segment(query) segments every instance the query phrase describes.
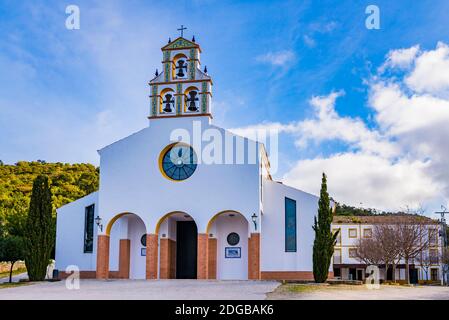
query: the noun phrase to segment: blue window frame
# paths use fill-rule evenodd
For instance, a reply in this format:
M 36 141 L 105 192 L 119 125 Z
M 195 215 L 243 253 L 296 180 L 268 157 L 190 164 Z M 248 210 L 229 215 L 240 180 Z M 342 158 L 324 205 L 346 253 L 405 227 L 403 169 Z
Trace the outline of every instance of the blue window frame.
M 296 201 L 285 197 L 285 252 L 297 252 L 297 244 L 296 211 Z
M 84 253 L 92 253 L 93 251 L 94 229 L 94 204 L 91 205 L 86 207 L 85 210 L 85 219 L 84 238 Z

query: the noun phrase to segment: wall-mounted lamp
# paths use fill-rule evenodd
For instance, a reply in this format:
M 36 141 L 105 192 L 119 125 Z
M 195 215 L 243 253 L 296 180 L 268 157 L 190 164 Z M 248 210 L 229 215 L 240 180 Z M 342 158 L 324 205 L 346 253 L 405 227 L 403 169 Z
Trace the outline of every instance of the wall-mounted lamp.
M 257 230 L 257 221 L 258 215 L 257 217 L 256 213 L 253 213 L 253 215 L 251 217 L 254 224 L 255 230 Z
M 99 216 L 98 215 L 95 219 L 95 222 L 97 226 L 98 228 L 99 226 L 101 233 L 103 230 L 102 218 Z

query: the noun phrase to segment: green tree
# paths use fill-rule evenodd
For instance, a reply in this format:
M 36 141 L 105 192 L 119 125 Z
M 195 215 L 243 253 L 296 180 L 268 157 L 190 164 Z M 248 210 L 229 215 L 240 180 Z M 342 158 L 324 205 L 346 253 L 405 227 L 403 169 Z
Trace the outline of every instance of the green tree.
M 20 237 L 24 237 L 25 233 L 25 226 L 28 214 L 29 206 L 29 201 L 23 196 L 14 196 L 14 205 L 8 208 L 0 208 L 0 211 L 4 211 L 5 229 L 8 235 L 16 236 Z
M 7 261 L 11 264 L 10 268 L 9 281 L 11 284 L 12 280 L 13 267 L 15 263 L 20 260 L 24 260 L 25 256 L 25 251 L 24 242 L 22 238 L 15 236 L 9 236 L 0 239 L 0 261 Z
M 315 232 L 315 237 L 313 247 L 313 271 L 315 282 L 322 283 L 326 281 L 328 276 L 328 272 L 335 245 L 338 232 L 332 233 L 331 226 L 333 214 L 330 205 L 329 195 L 327 191 L 327 179 L 325 174 L 323 172 L 318 211 L 318 220 L 315 215 L 313 229 Z
M 30 204 L 29 211 L 25 227 L 26 232 L 25 236 L 26 252 L 25 261 L 30 281 L 41 281 L 45 279 L 47 267 L 50 261 L 51 253 L 54 246 L 55 236 L 55 222 L 52 216 L 52 194 L 50 190 L 47 176 L 43 175 L 39 175 L 34 181 Z
M 6 164 L 0 166 L 0 223 L 5 235 L 13 235 L 22 237 L 26 234 L 24 228 L 27 219 L 30 203 L 30 199 L 33 186 L 33 182 L 38 175 L 47 175 L 49 179 L 49 183 L 51 187 L 53 207 L 52 214 L 54 218 L 56 215 L 56 208 L 78 199 L 98 189 L 99 171 L 100 169 L 90 164 L 47 163 L 43 161 L 34 161 L 30 162 L 20 161 L 12 165 Z

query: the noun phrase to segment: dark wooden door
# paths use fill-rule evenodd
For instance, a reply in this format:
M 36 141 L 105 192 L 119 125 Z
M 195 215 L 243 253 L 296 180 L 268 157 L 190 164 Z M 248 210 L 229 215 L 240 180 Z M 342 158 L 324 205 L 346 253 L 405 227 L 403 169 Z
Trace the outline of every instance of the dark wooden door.
M 409 269 L 409 273 L 410 283 L 413 284 L 417 284 L 418 282 L 418 269 L 412 268 Z
M 197 227 L 194 221 L 179 221 L 177 222 L 176 259 L 176 279 L 197 279 Z
M 352 280 L 356 280 L 356 269 L 354 268 L 349 268 L 349 279 Z
M 363 270 L 357 270 L 357 280 L 363 280 Z
M 391 265 L 388 269 L 387 274 L 387 279 L 385 280 L 393 280 L 393 271 Z

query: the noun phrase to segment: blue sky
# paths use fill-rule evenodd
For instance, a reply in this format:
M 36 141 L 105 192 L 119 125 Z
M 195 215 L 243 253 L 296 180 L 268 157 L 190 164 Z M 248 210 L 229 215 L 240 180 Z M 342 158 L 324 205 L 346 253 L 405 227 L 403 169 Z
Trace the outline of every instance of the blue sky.
M 286 130 L 280 137 L 280 168 L 275 176 L 307 191 L 317 192 L 320 171 L 328 171 L 331 178 L 336 178 L 334 193 L 346 202 L 387 208 L 420 204 L 432 208 L 446 201 L 449 187 L 437 177 L 448 175 L 441 161 L 443 154 L 430 165 L 426 161 L 435 151 L 425 141 L 445 141 L 445 132 L 419 132 L 420 137 L 427 136 L 420 151 L 407 144 L 415 135 L 391 130 L 398 127 L 399 122 L 384 114 L 380 102 L 373 97 L 381 93 L 375 85 L 397 83 L 411 99 L 415 94 L 432 95 L 447 103 L 445 78 L 441 83 L 443 90 L 431 92 L 407 86 L 406 77 L 411 76 L 419 58 L 430 52 L 436 52 L 438 43 L 449 43 L 448 13 L 449 2 L 444 0 L 394 1 L 171 1 L 169 5 L 161 1 L 18 1 L 0 0 L 0 159 L 7 163 L 40 159 L 48 161 L 98 163 L 97 149 L 146 126 L 149 104 L 147 82 L 160 67 L 161 55 L 160 47 L 178 35 L 177 28 L 182 24 L 187 25 L 186 38 L 195 36 L 203 51 L 202 59 L 214 81 L 214 123 L 227 128 L 245 128 L 276 123 L 280 125 L 297 124 L 300 129 Z M 367 133 L 381 136 L 381 142 L 397 148 L 396 141 L 400 141 L 400 151 L 393 155 L 382 155 L 373 161 L 387 160 L 389 173 L 380 182 L 377 173 L 369 179 L 368 193 L 377 192 L 385 185 L 395 189 L 399 196 L 408 194 L 395 206 L 389 200 L 383 204 L 381 191 L 373 204 L 365 194 L 352 196 L 345 186 L 363 178 L 363 169 L 348 182 L 339 176 L 335 164 L 345 156 L 357 156 L 354 165 L 366 154 L 362 146 Z M 348 126 L 342 121 L 344 131 L 356 132 L 362 126 L 365 133 L 355 140 L 347 135 L 324 139 L 304 128 L 305 123 L 316 118 L 316 109 L 311 100 L 315 97 L 325 98 L 339 91 L 335 101 L 322 100 L 332 107 L 338 118 L 348 120 Z M 419 53 L 406 69 L 397 63 L 380 75 L 379 68 L 387 63 L 389 54 L 395 50 L 410 48 L 419 44 Z M 70 4 L 79 5 L 81 17 L 81 30 L 65 29 L 65 7 Z M 380 8 L 381 30 L 368 30 L 365 26 L 365 7 L 373 3 Z M 400 190 L 404 175 L 413 165 L 427 167 L 416 173 L 416 184 L 420 185 L 421 178 L 430 180 L 412 190 Z M 428 196 L 420 187 L 433 190 Z M 397 180 L 392 184 L 391 175 Z

